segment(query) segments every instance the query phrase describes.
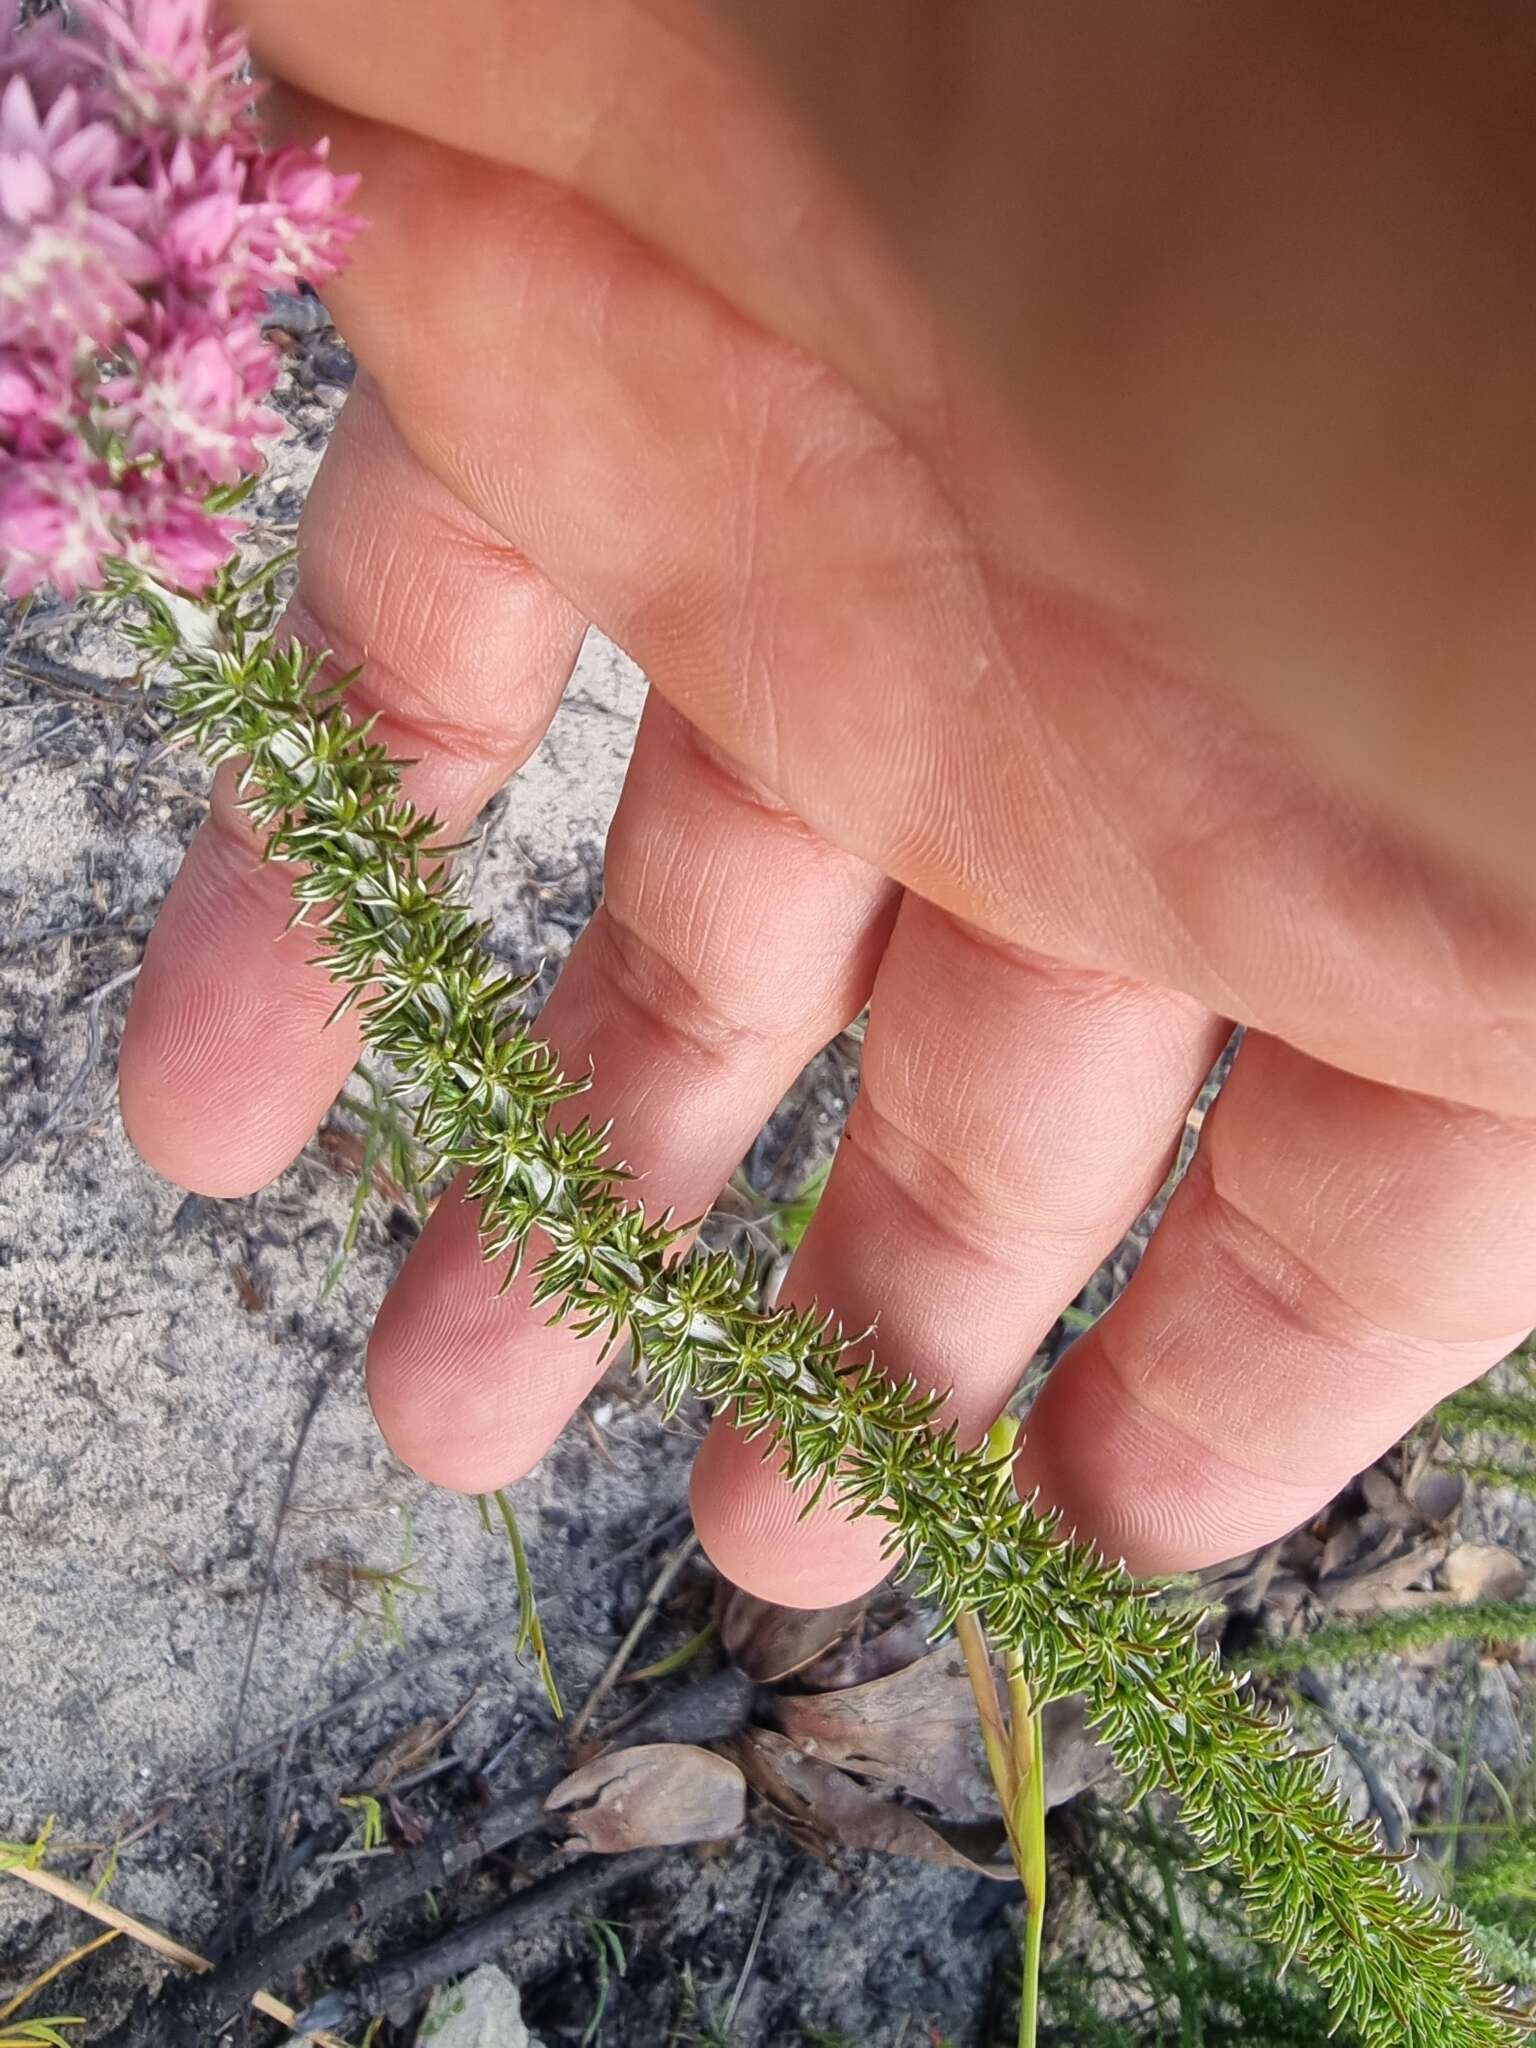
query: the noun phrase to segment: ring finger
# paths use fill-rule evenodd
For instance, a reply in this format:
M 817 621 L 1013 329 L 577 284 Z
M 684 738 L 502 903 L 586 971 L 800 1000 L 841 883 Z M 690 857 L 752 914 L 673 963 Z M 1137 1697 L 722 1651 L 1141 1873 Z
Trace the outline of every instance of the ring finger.
M 786 1282 L 786 1298 L 834 1310 L 852 1331 L 876 1324 L 876 1357 L 886 1372 L 953 1395 L 948 1412 L 968 1442 L 982 1435 L 1015 1387 L 1042 1333 L 1112 1248 L 1166 1174 L 1180 1125 L 1226 1029 L 1191 999 L 1062 966 L 985 936 L 916 897 L 905 898 L 873 992 L 861 1088 L 825 1194 Z M 822 1503 L 807 1516 L 762 1447 L 717 1424 L 699 1455 L 693 1486 L 695 1517 L 705 1546 L 726 1575 L 764 1597 L 809 1606 L 855 1596 L 884 1575 L 880 1525 Z

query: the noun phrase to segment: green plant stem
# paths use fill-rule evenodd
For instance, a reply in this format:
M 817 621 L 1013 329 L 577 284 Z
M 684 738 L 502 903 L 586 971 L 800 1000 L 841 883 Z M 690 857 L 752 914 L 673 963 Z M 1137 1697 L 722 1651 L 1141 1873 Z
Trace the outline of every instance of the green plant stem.
M 715 1639 L 718 1633 L 717 1625 L 712 1621 L 706 1624 L 677 1649 L 641 1669 L 626 1673 L 623 1683 L 630 1687 L 652 1682 L 664 1677 L 675 1675 L 695 1661 Z
M 1181 2048 L 1202 2048 L 1203 2026 L 1199 1995 L 1179 1897 L 1177 1872 L 1165 1840 L 1160 1833 L 1152 1836 L 1152 1850 L 1164 1893 L 1168 1917 L 1170 1946 L 1179 1989 L 1180 2035 Z
M 1012 1844 L 1012 1821 L 1018 1790 L 1008 1727 L 999 1696 L 991 1650 L 983 1626 L 975 1613 L 963 1612 L 955 1618 L 955 1630 L 976 1705 L 985 1755 Z
M 550 1707 L 557 1719 L 564 1719 L 564 1710 L 537 1604 L 532 1575 L 516 1515 L 504 1490 L 498 1490 L 493 1496 L 513 1561 L 515 1581 L 519 1598 L 519 1626 L 514 1649 L 518 1656 L 531 1651 Z M 478 1500 L 482 1524 L 487 1533 L 492 1532 L 488 1497 L 481 1495 Z
M 1025 1893 L 1025 1929 L 1019 2027 L 1019 2048 L 1035 2048 L 1038 2028 L 1041 1965 L 1047 1896 L 1046 1807 L 1046 1774 L 1042 1712 L 1034 1707 L 1017 1651 L 1008 1653 L 1010 1708 L 1018 1784 L 1015 1827 L 1020 1873 Z
M 1034 1702 L 1020 1649 L 1012 1646 L 1005 1651 L 1004 1664 L 1008 1702 L 1008 1752 L 1011 1795 L 1006 1804 L 1010 1845 L 1025 1894 L 1024 1938 L 1022 1945 L 1018 2048 L 1036 2048 L 1039 2020 L 1041 1965 L 1048 1882 L 1046 1843 L 1046 1772 L 1043 1715 Z M 988 1434 L 987 1451 L 1010 1463 L 1018 1448 L 1019 1425 L 1012 1415 L 1003 1415 Z
M 975 1614 L 963 1610 L 954 1621 L 976 1707 L 988 1766 L 999 1801 L 1010 1854 L 1024 1890 L 1026 1931 L 1021 1946 L 1021 1988 L 1018 2036 L 1019 2048 L 1035 2048 L 1038 2020 L 1040 1938 L 1044 1908 L 1044 1808 L 1042 1743 L 1021 1674 L 1016 1680 L 1017 1656 L 1010 1659 L 1009 1686 L 1012 1716 L 1004 1715 L 991 1649 L 982 1624 Z M 1039 1795 L 1039 1854 L 1035 1855 L 1031 1824 L 1037 1780 Z M 1025 1711 L 1019 1712 L 1021 1692 Z
M 624 1170 L 606 1155 L 606 1133 L 583 1118 L 554 1127 L 549 1114 L 581 1092 L 514 1009 L 519 986 L 496 965 L 447 871 L 437 825 L 403 799 L 399 769 L 365 724 L 354 727 L 319 657 L 271 641 L 267 590 L 223 590 L 194 645 L 152 592 L 139 644 L 169 662 L 173 712 L 210 762 L 243 761 L 240 793 L 273 858 L 293 865 L 296 917 L 314 928 L 319 958 L 360 1016 L 365 1042 L 392 1063 L 430 1154 L 464 1171 L 488 1255 L 514 1273 L 531 1240 L 540 1243 L 533 1296 L 580 1335 L 629 1342 L 631 1359 L 666 1413 L 694 1393 L 773 1451 L 790 1484 L 887 1523 L 888 1550 L 950 1619 L 974 1611 L 994 1643 L 1021 1654 L 1036 1703 L 1081 1692 L 1093 1725 L 1139 1792 L 1159 1783 L 1177 1795 L 1199 1855 L 1234 1867 L 1256 1932 L 1309 1963 L 1340 2018 L 1354 2021 L 1368 2048 L 1497 2048 L 1520 2023 L 1447 1907 L 1410 1892 L 1368 1831 L 1348 1820 L 1320 1758 L 1295 1753 L 1288 1731 L 1263 1715 L 1197 1641 L 1195 1616 L 1168 1610 L 1121 1567 L 1063 1534 L 1054 1516 L 1017 1497 L 1010 1460 L 964 1448 L 940 1416 L 944 1399 L 878 1371 L 867 1344 L 815 1309 L 759 1309 L 755 1277 L 721 1254 L 676 1255 L 682 1230 L 627 1200 Z

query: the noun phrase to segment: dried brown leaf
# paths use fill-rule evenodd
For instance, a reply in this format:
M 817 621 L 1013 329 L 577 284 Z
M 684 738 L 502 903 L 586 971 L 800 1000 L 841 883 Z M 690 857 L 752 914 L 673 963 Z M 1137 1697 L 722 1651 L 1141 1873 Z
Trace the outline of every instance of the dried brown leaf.
M 1360 1488 L 1367 1507 L 1389 1527 L 1405 1530 L 1413 1527 L 1418 1519 L 1415 1509 L 1397 1478 L 1383 1466 L 1378 1464 L 1367 1469 L 1360 1477 Z
M 410 1769 L 416 1756 L 430 1754 L 429 1744 L 438 1726 L 434 1719 L 429 1718 L 414 1723 L 394 1737 L 380 1750 L 360 1782 L 359 1789 L 375 1793 L 383 1792 Z
M 1516 1601 L 1524 1595 L 1526 1575 L 1524 1564 L 1514 1552 L 1496 1545 L 1460 1544 L 1450 1552 L 1440 1570 L 1440 1583 L 1456 1604 L 1471 1604 L 1482 1601 Z
M 820 1691 L 837 1691 L 890 1675 L 919 1660 L 930 1648 L 929 1632 L 916 1616 L 907 1616 L 867 1639 L 851 1634 L 797 1674 L 802 1685 Z
M 778 1697 L 768 1709 L 774 1725 L 802 1752 L 893 1788 L 959 1821 L 988 1819 L 997 1813 L 996 1795 L 986 1763 L 973 1693 L 958 1646 L 948 1642 L 900 1670 L 842 1691 Z M 1108 1773 L 1108 1758 L 1088 1731 L 1080 1702 L 1063 1701 L 1046 1708 L 1047 1803 L 1059 1805 Z
M 1341 1583 L 1321 1583 L 1316 1592 L 1330 1611 L 1343 1618 L 1409 1610 L 1421 1604 L 1424 1589 L 1445 1558 L 1451 1543 L 1449 1537 L 1425 1533 L 1408 1546 L 1380 1560 L 1365 1562 Z M 1402 1539 L 1394 1535 L 1392 1542 L 1396 1546 Z
M 1317 1565 L 1317 1577 L 1327 1579 L 1342 1573 L 1362 1548 L 1360 1524 L 1352 1519 L 1333 1530 L 1324 1544 Z
M 478 1691 L 471 1694 L 462 1707 L 444 1723 L 431 1718 L 417 1722 L 392 1739 L 378 1754 L 361 1783 L 361 1790 L 377 1793 L 385 1791 L 397 1781 L 428 1762 L 449 1736 L 457 1730 L 480 1697 Z
M 1403 1557 L 1347 1583 L 1338 1593 L 1326 1588 L 1329 1613 L 1349 1619 L 1366 1619 L 1381 1614 L 1415 1612 L 1466 1605 L 1485 1600 L 1514 1600 L 1524 1595 L 1526 1572 L 1519 1556 L 1500 1547 L 1451 1543 L 1447 1538 L 1427 1538 Z M 1434 1579 L 1437 1584 L 1416 1583 Z
M 265 1297 L 248 1269 L 240 1265 L 234 1265 L 231 1271 L 237 1295 L 243 1308 L 249 1313 L 259 1313 L 264 1311 L 267 1305 Z
M 855 1631 L 863 1617 L 866 1603 L 862 1598 L 830 1608 L 807 1610 L 781 1606 L 756 1598 L 735 1587 L 729 1589 L 720 1616 L 720 1636 L 726 1653 L 742 1672 L 759 1684 L 774 1684 L 800 1671 Z
M 1113 1757 L 1088 1727 L 1085 1704 L 1079 1696 L 1047 1704 L 1042 1718 L 1046 1772 L 1046 1804 L 1049 1811 L 1114 1775 Z
M 1000 1858 L 1004 1839 L 1001 1826 L 957 1826 L 932 1823 L 853 1779 L 836 1767 L 801 1751 L 786 1736 L 753 1726 L 732 1741 L 728 1748 L 750 1783 L 794 1837 L 812 1848 L 819 1842 L 895 1855 L 974 1872 L 1003 1882 L 1015 1878 L 1011 1864 Z
M 1321 1598 L 1345 1612 L 1383 1611 L 1439 1561 L 1450 1540 L 1463 1489 L 1458 1477 L 1421 1460 L 1410 1460 L 1399 1477 L 1395 1460 L 1367 1469 L 1358 1482 L 1363 1506 L 1348 1512 L 1340 1502 L 1330 1511 L 1327 1537 L 1315 1571 Z
M 1454 1521 L 1465 1497 L 1466 1483 L 1464 1475 L 1444 1467 L 1431 1465 L 1412 1479 L 1409 1488 L 1409 1496 L 1420 1515 L 1431 1524 L 1448 1524 Z
M 768 1709 L 773 1724 L 802 1752 L 898 1789 L 957 1819 L 978 1820 L 996 1812 L 996 1800 L 987 1766 L 974 1697 L 959 1646 L 950 1641 L 898 1671 L 840 1691 L 778 1697 Z
M 598 1854 L 720 1840 L 738 1831 L 744 1822 L 746 1787 L 741 1770 L 725 1756 L 687 1744 L 651 1744 L 602 1755 L 580 1767 L 558 1785 L 545 1802 L 546 1810 L 563 1812 L 571 1832 Z
M 1294 1582 L 1303 1561 L 1311 1578 L 1321 1546 L 1304 1530 L 1243 1555 L 1200 1575 L 1200 1594 L 1214 1609 L 1251 1614 L 1265 1606 L 1274 1587 Z M 1297 1553 L 1301 1545 L 1307 1546 L 1299 1559 Z

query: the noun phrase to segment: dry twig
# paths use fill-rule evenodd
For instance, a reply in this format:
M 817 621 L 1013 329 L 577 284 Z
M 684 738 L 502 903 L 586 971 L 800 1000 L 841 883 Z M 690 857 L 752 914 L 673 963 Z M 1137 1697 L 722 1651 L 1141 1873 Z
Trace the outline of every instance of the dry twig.
M 657 1575 L 634 1622 L 571 1725 L 570 1736 L 573 1743 L 579 1740 L 599 1706 L 618 1683 L 631 1657 L 660 1608 L 662 1602 L 681 1570 L 698 1548 L 698 1537 L 692 1530 L 666 1561 Z
M 4 1873 L 89 1916 L 172 1963 L 202 1976 L 214 1972 L 214 1965 L 203 1956 L 56 1873 L 16 1863 Z M 295 2010 L 262 1989 L 255 1989 L 246 2001 L 252 2009 L 292 2029 L 298 2017 Z M 323 2031 L 313 2036 L 320 2048 L 350 2048 L 348 2044 Z

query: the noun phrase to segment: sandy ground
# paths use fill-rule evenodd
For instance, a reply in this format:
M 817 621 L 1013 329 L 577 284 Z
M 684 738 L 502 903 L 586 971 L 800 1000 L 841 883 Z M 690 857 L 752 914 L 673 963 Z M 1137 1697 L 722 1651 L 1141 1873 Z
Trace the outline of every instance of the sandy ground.
M 350 1209 L 354 1183 L 315 1147 L 272 1189 L 247 1202 L 206 1202 L 160 1181 L 131 1151 L 115 1109 L 114 1052 L 144 934 L 204 806 L 199 766 L 185 754 L 159 757 L 136 697 L 110 687 L 129 657 L 102 629 L 43 618 L 22 631 L 5 683 L 4 864 L 0 877 L 0 1049 L 5 1101 L 0 1136 L 0 1296 L 8 1345 L 0 1389 L 0 1561 L 7 1678 L 0 1692 L 0 1834 L 24 1833 L 55 1814 L 61 1840 L 111 1839 L 180 1785 L 367 1677 L 380 1660 L 315 1563 L 339 1556 L 388 1568 L 401 1561 L 411 1516 L 423 1589 L 405 1609 L 411 1639 L 501 1640 L 512 1591 L 504 1560 L 462 1502 L 418 1484 L 384 1452 L 361 1396 L 360 1353 L 370 1314 L 409 1240 L 406 1219 L 375 1198 L 345 1279 L 325 1302 L 321 1286 Z M 510 957 L 558 962 L 598 886 L 601 840 L 618 791 L 644 684 L 627 661 L 594 637 L 547 743 L 485 825 L 473 856 L 477 894 Z M 520 1498 L 533 1541 L 559 1488 L 558 1460 Z M 327 408 L 308 405 L 308 448 L 287 464 L 284 499 L 307 480 Z M 494 1717 L 527 1690 L 507 1663 L 476 1711 Z M 631 1414 L 610 1418 L 610 1449 L 622 1465 Z M 288 1498 L 279 1556 L 270 1558 L 276 1511 Z M 130 1904 L 139 1888 L 126 1866 L 121 1895 Z
M 337 1798 L 401 1729 L 469 1707 L 453 1748 L 503 1787 L 557 1755 L 538 1681 L 514 1656 L 515 1592 L 507 1556 L 464 1501 L 423 1485 L 390 1458 L 362 1395 L 361 1360 L 369 1319 L 415 1232 L 406 1211 L 374 1196 L 341 1284 L 323 1296 L 356 1181 L 317 1143 L 273 1186 L 250 1200 L 217 1202 L 183 1194 L 142 1165 L 125 1138 L 115 1105 L 114 1054 L 145 934 L 204 806 L 205 777 L 188 753 L 165 754 L 129 676 L 130 652 L 99 624 L 47 607 L 0 624 L 0 1302 L 6 1351 L 0 1378 L 0 1838 L 29 1839 L 52 1818 L 51 1862 L 92 1883 L 122 1842 L 112 1900 L 195 1944 L 215 1945 L 248 1899 L 271 1902 L 286 1845 L 337 1818 Z M 799 2039 L 787 2013 L 853 2021 L 858 2039 L 923 2042 L 937 2021 L 959 2031 L 980 2015 L 1000 1932 L 995 1886 L 893 1863 L 861 1876 L 811 1863 L 761 1831 L 727 1856 L 681 1859 L 654 1896 L 650 1994 L 641 1969 L 613 1998 L 605 2041 L 651 2041 L 686 1967 L 704 1995 L 736 1980 L 764 1898 L 775 1926 L 736 2014 L 740 2042 Z M 578 1699 L 592 1683 L 679 1533 L 696 1419 L 665 1428 L 621 1378 L 608 1382 L 516 1500 L 566 1691 Z M 548 984 L 600 891 L 602 837 L 616 801 L 644 686 L 632 664 L 593 635 L 545 746 L 482 822 L 470 863 L 496 951 Z M 341 395 L 320 373 L 285 390 L 295 435 L 262 491 L 258 514 L 270 545 L 286 541 Z M 13 1882 L 0 1883 L 0 1996 L 82 1937 L 78 1920 Z M 106 2025 L 154 1970 L 125 1943 L 72 1976 L 66 2009 Z M 410 1553 L 413 1590 L 399 1605 L 402 1642 L 388 1641 L 346 1566 L 393 1569 Z M 827 1144 L 846 1102 L 835 1061 L 790 1114 L 799 1149 Z M 590 1961 L 569 1993 L 582 2011 Z
M 3 1803 L 11 1820 L 51 1813 L 96 1833 L 170 1779 L 216 1759 L 227 1746 L 276 1504 L 290 1480 L 289 1551 L 257 1645 L 241 1734 L 249 1740 L 303 1712 L 349 1618 L 305 1563 L 348 1552 L 380 1566 L 399 1562 L 409 1508 L 428 1590 L 409 1603 L 413 1630 L 453 1613 L 478 1626 L 510 1597 L 499 1558 L 461 1502 L 416 1484 L 384 1453 L 360 1395 L 359 1352 L 371 1310 L 399 1259 L 406 1219 L 375 1197 L 355 1256 L 328 1301 L 320 1293 L 351 1204 L 354 1183 L 315 1147 L 273 1187 L 250 1201 L 208 1202 L 158 1180 L 127 1144 L 114 1105 L 113 1051 L 143 930 L 166 886 L 198 802 L 153 791 L 120 826 L 109 813 L 112 767 L 81 756 L 120 744 L 116 709 L 90 714 L 7 787 L 4 1149 L 18 1150 L 0 1184 L 0 1289 L 9 1341 L 0 1392 L 0 1566 L 9 1672 L 0 1703 Z M 549 873 L 574 873 L 588 892 L 640 691 L 626 665 L 594 641 L 578 677 L 593 709 L 567 707 L 551 748 L 529 771 L 484 849 L 477 891 L 516 953 L 562 949 L 569 935 L 545 921 L 519 837 L 537 845 Z M 318 1400 L 299 1468 L 292 1471 L 298 1429 Z M 89 927 L 74 937 L 33 937 L 41 925 Z M 61 1127 L 46 1126 L 83 1072 Z M 117 786 L 137 764 L 123 751 Z M 536 1521 L 541 1488 L 526 1491 Z M 614 1417 L 619 1457 L 626 1418 Z
M 258 1197 L 224 1203 L 188 1196 L 153 1175 L 127 1145 L 115 1107 L 114 1054 L 144 937 L 204 806 L 205 779 L 188 753 L 169 754 L 129 677 L 131 653 L 101 624 L 45 607 L 0 622 L 0 1602 L 0 1838 L 29 1839 L 53 1817 L 52 1862 L 93 1883 L 122 1843 L 112 1900 L 198 1945 L 242 1936 L 278 1910 L 289 1848 L 336 1824 L 339 1798 L 401 1730 L 466 1709 L 453 1749 L 501 1791 L 549 1767 L 560 1753 L 536 1677 L 514 1656 L 515 1594 L 508 1558 L 464 1502 L 423 1485 L 388 1456 L 365 1407 L 360 1364 L 370 1318 L 416 1231 L 405 1208 L 375 1194 L 339 1286 L 324 1293 L 357 1183 L 322 1142 Z M 814 1861 L 760 1826 L 727 1851 L 678 1857 L 629 1925 L 636 1967 L 613 1991 L 602 2041 L 624 2048 L 664 2039 L 689 1972 L 706 2012 L 737 1996 L 735 2048 L 805 2041 L 804 2022 L 879 2048 L 982 2040 L 1009 1942 L 998 1888 L 961 1873 L 856 1857 Z M 666 1427 L 620 1375 L 608 1379 L 517 1500 L 566 1693 L 585 1694 L 680 1535 L 696 1417 Z M 601 890 L 601 852 L 645 686 L 630 662 L 593 635 L 545 746 L 482 820 L 468 862 L 497 953 L 547 987 Z M 1526 1717 L 1512 1672 L 1466 1660 L 1339 1677 L 1337 1718 L 1366 1741 L 1411 1811 L 1465 1740 L 1509 1777 L 1525 1765 Z M 298 354 L 284 396 L 294 431 L 257 504 L 268 545 L 287 540 L 337 406 L 347 363 L 323 334 Z M 752 1176 L 782 1197 L 833 1140 L 853 1079 L 839 1051 L 823 1059 L 753 1153 Z M 18 1885 L 0 1880 L 0 1998 L 81 1937 L 78 1920 Z M 548 2041 L 579 2040 L 594 1995 L 591 1954 L 544 1959 L 527 2008 Z M 66 2009 L 106 2027 L 154 1973 L 125 1943 L 71 1977 Z M 1469 1501 L 1465 1533 L 1536 1558 L 1536 1500 L 1511 1493 Z M 411 1584 L 391 1641 L 355 1568 L 390 1571 L 408 1558 Z M 1095 1313 L 1124 1281 L 1145 1238 L 1135 1233 L 1082 1300 Z M 1340 1764 L 1358 1812 L 1369 1798 L 1347 1757 Z

